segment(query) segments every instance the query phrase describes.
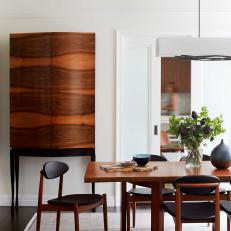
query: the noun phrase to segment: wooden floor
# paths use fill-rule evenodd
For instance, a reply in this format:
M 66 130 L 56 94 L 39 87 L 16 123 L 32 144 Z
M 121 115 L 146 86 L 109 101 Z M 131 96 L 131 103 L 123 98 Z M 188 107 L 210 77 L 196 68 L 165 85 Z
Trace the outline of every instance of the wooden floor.
M 20 207 L 17 209 L 11 209 L 11 207 L 1 206 L 0 207 L 0 230 L 3 231 L 23 231 L 26 226 L 30 220 L 33 216 L 36 211 L 36 208 L 34 207 Z
M 27 207 L 21 206 L 17 209 L 15 208 L 11 209 L 11 207 L 1 206 L 0 207 L 0 231 L 24 231 L 25 228 L 28 223 L 36 212 L 36 207 Z M 119 211 L 119 208 L 109 207 L 108 210 L 108 212 L 114 212 Z M 97 208 L 96 212 L 102 212 L 102 210 L 101 208 Z
M 0 231 L 24 231 L 25 228 L 28 223 L 36 212 L 36 207 L 27 206 L 27 207 L 22 206 L 18 207 L 18 209 L 5 206 L 0 206 Z M 143 209 L 141 210 L 149 209 L 150 211 L 150 206 L 146 204 L 142 204 L 144 205 L 139 205 L 137 209 Z M 108 207 L 108 212 L 116 212 L 120 211 L 120 208 L 110 207 Z M 101 207 L 96 209 L 96 212 L 102 212 L 102 208 Z

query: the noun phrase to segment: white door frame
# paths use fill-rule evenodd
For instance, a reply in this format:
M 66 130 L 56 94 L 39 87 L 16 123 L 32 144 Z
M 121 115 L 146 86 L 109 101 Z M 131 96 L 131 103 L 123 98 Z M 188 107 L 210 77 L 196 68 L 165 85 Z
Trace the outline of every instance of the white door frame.
M 117 30 L 116 33 L 116 156 L 115 160 L 121 160 L 120 149 L 120 109 L 120 81 L 122 73 L 122 52 L 125 42 L 129 43 L 131 47 L 147 47 L 150 49 L 150 53 L 151 57 L 150 61 L 153 62 L 150 66 L 151 67 L 149 74 L 152 81 L 153 70 L 160 71 L 160 66 L 157 66 L 159 61 L 155 58 L 157 53 L 157 49 L 156 42 L 157 38 L 165 36 L 197 36 L 197 31 L 174 31 L 174 34 L 171 34 L 167 31 L 163 31 L 141 30 Z M 155 119 L 155 113 L 152 112 L 152 116 L 154 116 L 153 123 L 151 124 L 155 124 L 156 120 L 160 122 L 160 114 Z M 160 82 L 155 85 L 153 90 L 160 91 Z M 153 135 L 153 128 L 150 128 L 150 135 Z M 152 99 L 152 97 L 149 98 Z M 151 114 L 150 117 L 151 119 Z
M 155 74 L 160 76 L 160 58 L 156 57 L 156 41 L 157 37 L 150 36 L 133 36 L 135 35 L 130 36 L 124 35 L 117 31 L 117 58 L 116 91 L 116 160 L 121 160 L 120 145 L 120 104 L 121 100 L 120 87 L 121 79 L 122 73 L 121 75 L 122 69 L 121 64 L 123 61 L 123 56 L 122 52 L 126 42 L 126 47 L 143 48 L 148 48 L 149 54 L 149 84 L 150 82 L 149 89 L 149 108 L 152 109 L 151 104 L 152 106 L 152 98 L 153 92 L 158 92 L 160 85 L 160 78 L 157 78 L 153 87 L 153 83 L 152 79 L 153 73 L 153 69 L 156 67 Z M 157 113 L 153 113 L 153 111 L 149 110 L 149 125 L 158 124 L 160 120 L 160 115 Z M 152 140 L 153 138 L 153 128 L 154 127 L 150 126 L 149 133 L 148 147 L 149 151 L 153 150 Z M 156 101 L 160 101 L 160 94 L 158 100 Z

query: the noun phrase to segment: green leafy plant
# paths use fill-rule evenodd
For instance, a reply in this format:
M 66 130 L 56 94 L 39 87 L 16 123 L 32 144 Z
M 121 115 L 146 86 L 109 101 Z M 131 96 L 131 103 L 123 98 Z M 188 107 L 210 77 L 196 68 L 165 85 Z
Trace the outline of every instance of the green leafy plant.
M 198 113 L 194 111 L 192 112 L 191 117 L 178 117 L 174 115 L 170 117 L 169 122 L 169 127 L 168 131 L 170 135 L 175 135 L 180 145 L 184 146 L 191 152 L 191 156 L 197 155 L 199 148 L 203 141 L 207 139 L 213 141 L 215 137 L 225 132 L 225 130 L 222 126 L 223 121 L 223 117 L 224 116 L 220 115 L 214 118 L 213 119 L 209 117 L 207 107 L 203 106 L 200 112 Z

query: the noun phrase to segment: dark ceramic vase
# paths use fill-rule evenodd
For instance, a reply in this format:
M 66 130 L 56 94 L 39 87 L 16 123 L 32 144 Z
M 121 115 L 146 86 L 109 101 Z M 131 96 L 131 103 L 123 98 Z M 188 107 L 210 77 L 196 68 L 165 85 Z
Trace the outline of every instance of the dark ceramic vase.
M 230 167 L 231 165 L 231 156 L 229 148 L 226 144 L 225 146 L 223 139 L 222 139 L 220 144 L 213 149 L 211 153 L 211 162 L 215 168 L 216 167 L 218 169 L 225 169 Z

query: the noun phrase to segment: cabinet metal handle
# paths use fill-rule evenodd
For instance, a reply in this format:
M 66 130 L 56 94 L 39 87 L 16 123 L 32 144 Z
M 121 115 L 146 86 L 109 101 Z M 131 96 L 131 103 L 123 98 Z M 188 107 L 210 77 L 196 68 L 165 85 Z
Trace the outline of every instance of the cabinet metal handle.
M 154 135 L 158 135 L 158 125 L 154 125 Z

